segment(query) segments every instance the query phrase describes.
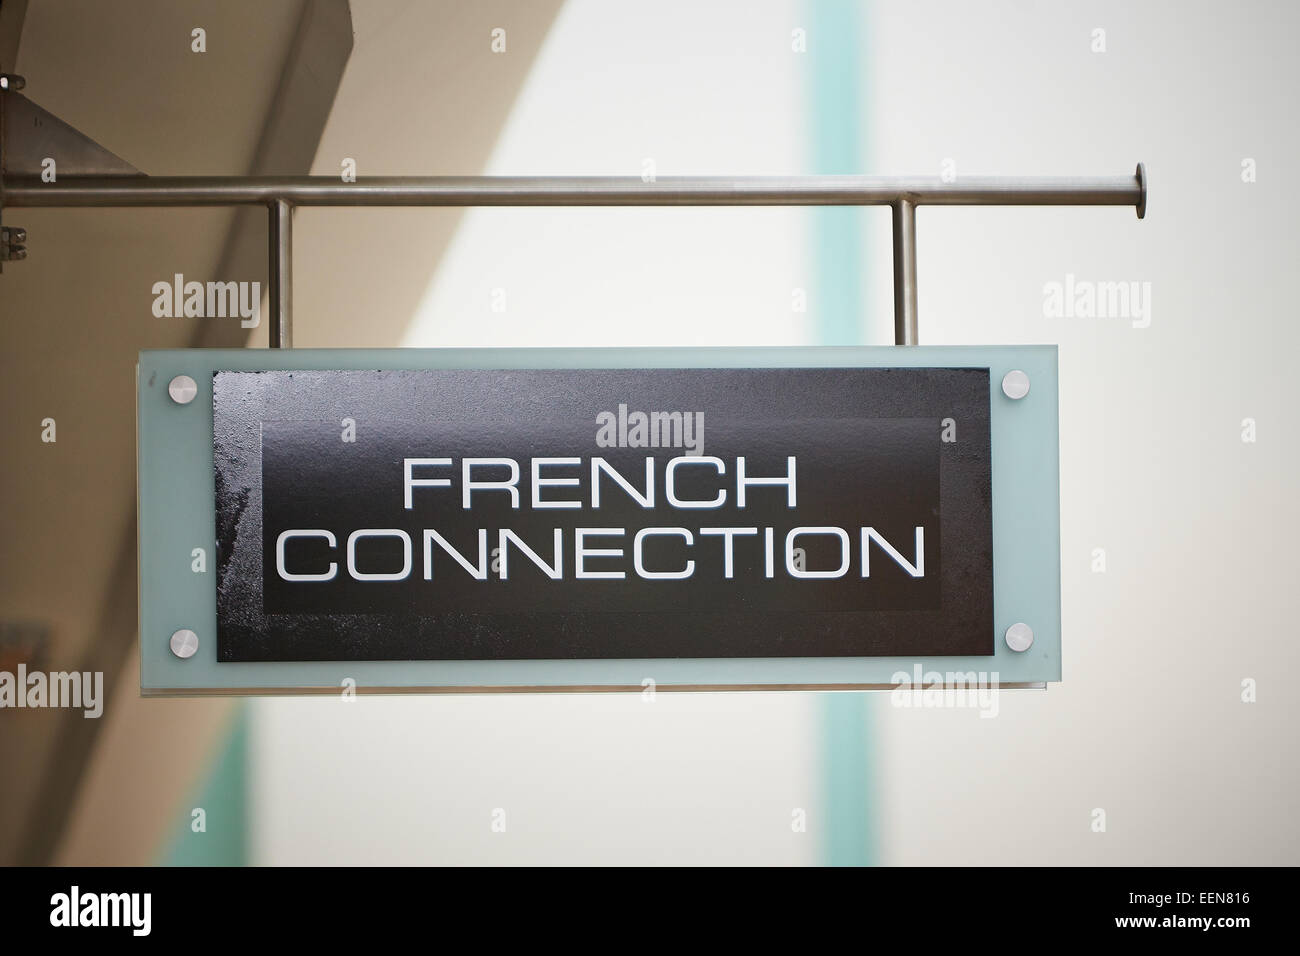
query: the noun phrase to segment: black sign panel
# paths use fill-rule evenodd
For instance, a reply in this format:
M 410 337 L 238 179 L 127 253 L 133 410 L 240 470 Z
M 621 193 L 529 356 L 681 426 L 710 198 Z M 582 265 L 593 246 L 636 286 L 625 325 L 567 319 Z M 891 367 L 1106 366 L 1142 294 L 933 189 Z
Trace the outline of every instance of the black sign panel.
M 221 661 L 675 658 L 987 655 L 993 652 L 989 404 L 988 370 L 943 368 L 693 369 L 217 372 L 214 376 L 215 467 L 218 528 L 218 656 Z

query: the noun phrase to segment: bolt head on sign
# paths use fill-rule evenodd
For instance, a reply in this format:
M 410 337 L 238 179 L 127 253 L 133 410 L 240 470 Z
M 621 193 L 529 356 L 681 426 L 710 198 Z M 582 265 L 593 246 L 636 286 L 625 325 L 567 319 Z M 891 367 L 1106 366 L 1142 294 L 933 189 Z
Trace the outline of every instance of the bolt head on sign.
M 1005 637 L 1008 647 L 1015 652 L 1024 652 L 1032 645 L 1034 638 L 1032 629 L 1026 624 L 1022 622 L 1018 622 L 1010 627 L 1007 631 Z
M 1002 389 L 1005 395 L 1014 400 L 1021 399 L 1028 394 L 1030 387 L 1029 379 L 1025 372 L 1017 369 L 1009 372 L 1004 376 L 1002 383 Z
M 189 659 L 197 652 L 199 643 L 196 633 L 188 629 L 181 629 L 173 633 L 169 642 L 171 650 L 178 658 Z
M 193 378 L 187 375 L 180 375 L 175 377 L 169 382 L 168 391 L 172 400 L 178 404 L 188 404 L 193 401 L 197 394 L 197 384 Z

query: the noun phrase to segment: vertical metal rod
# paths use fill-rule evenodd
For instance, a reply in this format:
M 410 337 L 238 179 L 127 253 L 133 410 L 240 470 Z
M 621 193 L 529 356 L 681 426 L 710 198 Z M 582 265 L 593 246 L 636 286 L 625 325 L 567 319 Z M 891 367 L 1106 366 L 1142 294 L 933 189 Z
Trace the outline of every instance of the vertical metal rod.
M 268 205 L 268 270 L 269 348 L 292 348 L 292 232 L 293 206 L 283 199 L 276 199 Z
M 917 263 L 915 221 L 916 204 L 908 199 L 901 199 L 892 205 L 893 237 L 893 281 L 895 345 L 917 345 L 919 341 L 917 301 Z

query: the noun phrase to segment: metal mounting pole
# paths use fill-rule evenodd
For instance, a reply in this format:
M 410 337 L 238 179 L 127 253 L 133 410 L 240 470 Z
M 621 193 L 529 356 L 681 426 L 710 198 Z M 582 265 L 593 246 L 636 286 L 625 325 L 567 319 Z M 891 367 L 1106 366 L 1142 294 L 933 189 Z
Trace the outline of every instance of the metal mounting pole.
M 919 339 L 917 281 L 917 261 L 915 223 L 916 205 L 909 199 L 901 199 L 892 205 L 893 239 L 893 285 L 895 345 L 918 345 Z
M 277 199 L 268 205 L 268 307 L 270 314 L 268 331 L 270 348 L 292 348 L 292 239 L 293 207 L 284 199 Z
M 21 174 L 5 179 L 3 195 L 5 206 L 50 207 L 221 206 L 267 204 L 281 198 L 295 206 L 666 206 L 891 205 L 906 200 L 916 205 L 1111 205 L 1143 208 L 1146 178 L 1140 167 L 1136 176 L 1083 178 L 1028 178 L 970 177 L 947 183 L 938 179 L 853 176 L 661 177 L 647 184 L 638 177 L 359 177 L 354 183 L 326 176 L 284 177 L 59 176 L 57 183 L 42 183 L 38 175 Z
M 57 183 L 45 183 L 29 173 L 0 181 L 0 206 L 54 207 L 219 206 L 263 204 L 269 208 L 270 346 L 291 348 L 291 298 L 292 216 L 294 206 L 418 206 L 437 207 L 502 206 L 663 206 L 888 205 L 892 206 L 895 344 L 918 344 L 916 210 L 919 205 L 1111 205 L 1135 207 L 1139 219 L 1145 216 L 1148 183 L 1142 163 L 1133 176 L 1089 178 L 1008 178 L 974 177 L 953 181 L 855 176 L 772 177 L 663 177 L 651 183 L 629 177 L 373 177 L 345 183 L 334 177 L 231 177 L 61 176 Z

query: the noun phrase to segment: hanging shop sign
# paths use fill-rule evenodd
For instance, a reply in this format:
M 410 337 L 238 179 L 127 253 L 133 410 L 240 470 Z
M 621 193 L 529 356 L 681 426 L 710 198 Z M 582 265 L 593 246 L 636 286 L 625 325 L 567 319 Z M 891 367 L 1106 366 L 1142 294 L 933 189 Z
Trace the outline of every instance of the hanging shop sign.
M 145 352 L 140 365 L 140 497 L 142 682 L 147 693 L 332 689 L 340 686 L 448 690 L 644 688 L 879 686 L 912 663 L 942 661 L 1021 684 L 1059 679 L 1059 573 L 1055 351 L 1052 347 L 878 349 L 239 351 Z

